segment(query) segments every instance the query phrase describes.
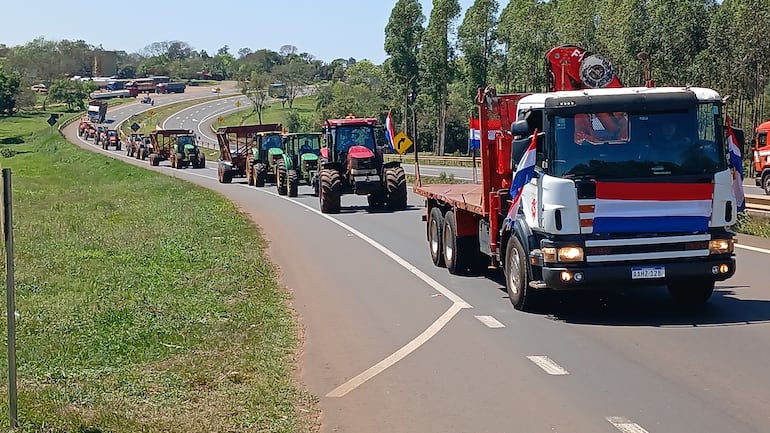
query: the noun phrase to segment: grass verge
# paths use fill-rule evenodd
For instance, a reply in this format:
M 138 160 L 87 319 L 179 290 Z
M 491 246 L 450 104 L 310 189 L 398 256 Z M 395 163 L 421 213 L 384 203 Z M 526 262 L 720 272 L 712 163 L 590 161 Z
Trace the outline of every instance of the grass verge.
M 220 431 L 297 432 L 311 430 L 316 401 L 297 387 L 293 375 L 298 344 L 296 323 L 288 306 L 288 293 L 277 284 L 276 273 L 265 253 L 266 243 L 255 228 L 226 198 L 200 187 L 79 149 L 49 131 L 44 114 L 0 120 L 0 137 L 17 136 L 23 142 L 2 147 L 14 149 L 13 156 L 0 161 L 13 172 L 18 328 L 17 340 L 20 432 L 203 432 Z M 0 402 L 0 422 L 7 425 L 7 399 Z M 0 359 L 7 366 L 3 350 Z

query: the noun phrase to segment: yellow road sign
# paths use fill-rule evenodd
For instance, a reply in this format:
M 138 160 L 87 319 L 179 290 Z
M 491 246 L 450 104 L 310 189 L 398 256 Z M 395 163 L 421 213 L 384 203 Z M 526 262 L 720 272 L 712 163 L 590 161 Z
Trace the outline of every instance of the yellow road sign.
M 153 117 L 155 113 L 154 110 L 151 109 L 147 111 L 148 116 Z
M 399 154 L 403 154 L 412 146 L 413 142 L 404 132 L 399 132 L 394 138 L 394 148 Z
M 241 102 L 240 101 L 236 101 L 235 105 L 239 108 L 241 106 Z
M 218 123 L 222 123 L 224 122 L 224 118 L 221 116 L 220 115 L 217 119 Z

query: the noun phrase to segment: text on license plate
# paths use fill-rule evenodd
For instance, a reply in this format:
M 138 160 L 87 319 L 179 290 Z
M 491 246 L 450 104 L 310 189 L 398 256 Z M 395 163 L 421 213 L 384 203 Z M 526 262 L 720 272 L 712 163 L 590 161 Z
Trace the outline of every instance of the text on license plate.
M 631 275 L 632 279 L 642 279 L 665 278 L 665 267 L 661 266 L 657 266 L 655 267 L 635 267 L 631 269 Z

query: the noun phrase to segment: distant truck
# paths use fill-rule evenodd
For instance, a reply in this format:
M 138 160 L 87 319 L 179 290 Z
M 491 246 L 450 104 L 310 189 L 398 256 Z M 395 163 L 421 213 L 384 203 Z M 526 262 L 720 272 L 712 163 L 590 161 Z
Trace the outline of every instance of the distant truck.
M 167 83 L 160 83 L 156 85 L 156 93 L 168 94 L 169 93 L 184 93 L 186 88 L 186 84 L 181 82 L 171 82 Z
M 755 181 L 756 185 L 763 188 L 766 194 L 770 195 L 770 144 L 768 141 L 768 132 L 770 132 L 770 120 L 760 124 L 755 130 L 755 135 L 752 142 L 752 148 L 754 156 L 754 160 Z
M 106 100 L 99 100 L 93 99 L 88 102 L 87 112 L 88 118 L 91 123 L 102 123 L 105 121 L 108 104 Z
M 121 98 L 125 98 L 133 96 L 131 91 L 127 89 L 122 90 L 104 91 L 91 92 L 90 97 L 92 99 L 104 99 Z

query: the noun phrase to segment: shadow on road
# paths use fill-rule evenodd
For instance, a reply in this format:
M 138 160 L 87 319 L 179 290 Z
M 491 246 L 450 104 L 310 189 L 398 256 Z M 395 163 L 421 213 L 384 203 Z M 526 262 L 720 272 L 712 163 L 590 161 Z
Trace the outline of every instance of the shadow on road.
M 770 322 L 770 300 L 748 299 L 738 297 L 740 290 L 749 287 L 731 285 L 726 282 L 717 285 L 711 298 L 705 305 L 697 307 L 686 307 L 675 303 L 664 286 L 643 288 L 637 287 L 619 290 L 553 291 L 539 292 L 535 304 L 527 313 L 546 316 L 553 320 L 573 324 L 616 326 L 691 327 L 748 325 Z M 508 300 L 503 272 L 490 272 L 485 277 L 498 283 L 505 299 Z

